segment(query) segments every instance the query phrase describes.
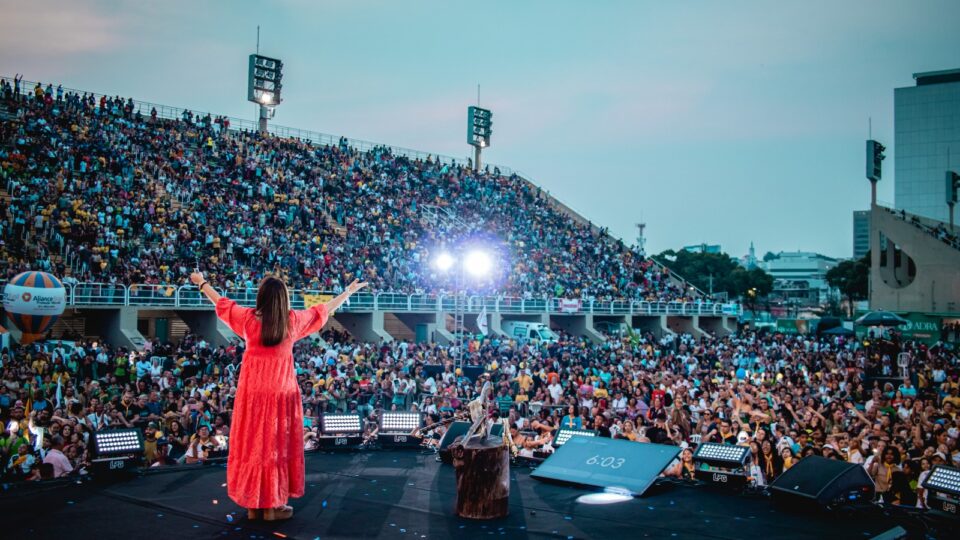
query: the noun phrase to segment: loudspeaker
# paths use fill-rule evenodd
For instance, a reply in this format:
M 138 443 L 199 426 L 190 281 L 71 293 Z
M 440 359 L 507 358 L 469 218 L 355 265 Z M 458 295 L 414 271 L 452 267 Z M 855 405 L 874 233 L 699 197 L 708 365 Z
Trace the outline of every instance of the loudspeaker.
M 808 509 L 812 508 L 829 509 L 848 504 L 873 500 L 875 493 L 875 484 L 862 466 L 813 455 L 801 460 L 779 476 L 770 486 L 770 492 L 775 503 L 791 508 L 802 507 Z
M 452 456 L 449 450 L 449 446 L 454 442 L 457 437 L 461 437 L 466 434 L 472 424 L 471 422 L 461 421 L 454 421 L 448 428 L 441 439 L 438 451 L 442 462 L 448 464 L 452 464 Z M 498 423 L 491 426 L 491 436 L 503 437 L 503 425 Z

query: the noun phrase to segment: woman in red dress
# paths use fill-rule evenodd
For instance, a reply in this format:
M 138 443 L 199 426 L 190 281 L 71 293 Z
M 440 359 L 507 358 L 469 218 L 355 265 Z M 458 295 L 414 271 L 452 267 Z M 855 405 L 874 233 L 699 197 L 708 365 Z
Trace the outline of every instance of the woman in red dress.
M 292 349 L 296 341 L 321 329 L 330 315 L 354 293 L 367 285 L 354 280 L 343 293 L 326 303 L 301 311 L 290 310 L 288 292 L 283 281 L 275 277 L 266 277 L 260 282 L 255 308 L 240 307 L 234 301 L 219 295 L 200 273 L 193 273 L 190 280 L 215 304 L 217 316 L 247 343 L 234 404 L 227 472 L 228 496 L 238 504 L 248 509 L 249 519 L 263 518 L 269 521 L 293 517 L 293 508 L 287 505 L 288 498 L 303 496 L 305 476 L 303 435 L 302 400 L 295 373 Z

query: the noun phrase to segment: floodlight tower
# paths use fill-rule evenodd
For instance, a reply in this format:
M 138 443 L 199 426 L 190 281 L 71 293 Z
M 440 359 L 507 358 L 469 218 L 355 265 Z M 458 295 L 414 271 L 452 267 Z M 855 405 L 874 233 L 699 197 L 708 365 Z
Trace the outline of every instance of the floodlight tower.
M 490 110 L 481 108 L 478 106 L 468 106 L 467 131 L 467 143 L 475 147 L 474 158 L 474 170 L 479 171 L 481 168 L 481 149 L 489 146 L 492 133 L 492 113 Z
M 948 207 L 949 219 L 949 232 L 952 236 L 954 233 L 954 208 L 958 200 L 958 191 L 960 191 L 960 174 L 952 171 L 946 171 L 945 185 L 946 191 L 946 202 Z
M 871 197 L 871 205 L 875 206 L 877 201 L 876 196 L 876 186 L 882 175 L 882 162 L 885 158 L 885 147 L 877 141 L 872 139 L 866 141 L 866 177 L 871 183 L 872 188 Z
M 268 57 L 252 53 L 249 57 L 248 84 L 248 101 L 259 104 L 259 131 L 265 134 L 267 130 L 267 121 L 273 118 L 276 106 L 281 103 L 282 73 L 283 63 L 278 59 Z

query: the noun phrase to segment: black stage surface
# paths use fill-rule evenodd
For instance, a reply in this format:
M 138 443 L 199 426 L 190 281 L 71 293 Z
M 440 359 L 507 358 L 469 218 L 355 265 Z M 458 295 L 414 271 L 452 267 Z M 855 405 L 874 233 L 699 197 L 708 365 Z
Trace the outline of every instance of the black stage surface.
M 360 537 L 419 539 L 506 537 L 539 539 L 604 538 L 833 538 L 868 539 L 900 524 L 923 537 L 917 519 L 895 518 L 873 509 L 849 515 L 804 515 L 780 511 L 763 495 L 732 495 L 701 487 L 669 483 L 654 486 L 644 497 L 599 507 L 576 502 L 577 497 L 591 491 L 539 482 L 529 477 L 530 468 L 514 467 L 511 472 L 510 516 L 500 521 L 480 522 L 454 517 L 455 473 L 452 466 L 439 464 L 434 456 L 412 451 L 384 451 L 342 454 L 308 454 L 306 496 L 291 501 L 297 513 L 290 522 L 248 522 L 244 511 L 226 497 L 224 464 L 152 470 L 132 479 L 108 485 L 74 481 L 57 485 L 7 486 L 0 496 L 0 538 L 132 538 L 137 540 L 160 538 L 326 539 Z

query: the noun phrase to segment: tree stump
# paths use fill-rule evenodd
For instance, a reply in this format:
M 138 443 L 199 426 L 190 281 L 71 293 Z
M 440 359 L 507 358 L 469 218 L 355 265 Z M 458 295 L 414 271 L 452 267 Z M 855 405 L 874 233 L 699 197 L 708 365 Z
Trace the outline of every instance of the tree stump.
M 501 438 L 492 436 L 482 440 L 473 436 L 469 441 L 457 441 L 450 447 L 457 478 L 457 492 L 456 515 L 472 519 L 495 519 L 507 516 L 510 485 L 509 472 L 509 450 Z

